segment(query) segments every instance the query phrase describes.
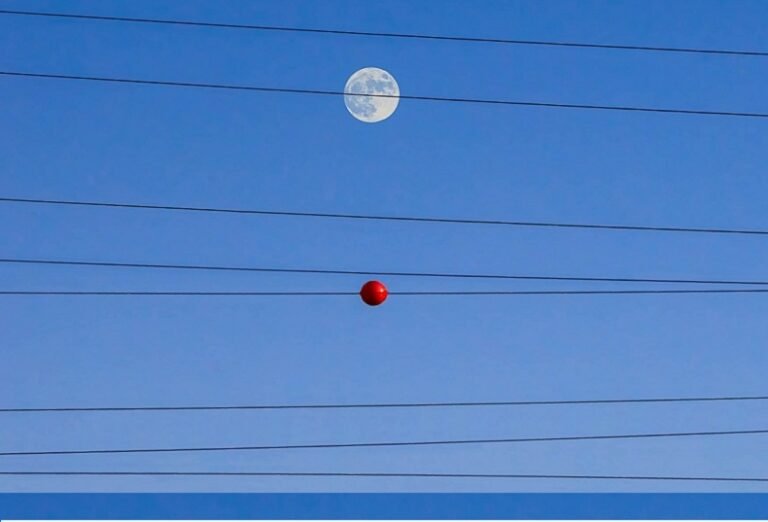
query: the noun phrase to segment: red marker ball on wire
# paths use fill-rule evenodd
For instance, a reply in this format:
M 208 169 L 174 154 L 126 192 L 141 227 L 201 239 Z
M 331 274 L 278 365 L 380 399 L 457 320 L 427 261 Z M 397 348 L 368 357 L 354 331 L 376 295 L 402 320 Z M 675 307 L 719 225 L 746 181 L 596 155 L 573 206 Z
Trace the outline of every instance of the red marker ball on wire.
M 361 298 L 368 306 L 377 306 L 383 303 L 387 299 L 388 291 L 384 284 L 375 280 L 365 282 L 360 291 Z

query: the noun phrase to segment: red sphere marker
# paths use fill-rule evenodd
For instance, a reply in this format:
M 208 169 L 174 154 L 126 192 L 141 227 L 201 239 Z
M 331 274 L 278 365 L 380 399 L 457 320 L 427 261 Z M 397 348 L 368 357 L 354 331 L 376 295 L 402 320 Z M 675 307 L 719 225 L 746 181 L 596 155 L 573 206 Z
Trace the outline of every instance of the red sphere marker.
M 386 299 L 388 295 L 388 291 L 385 285 L 378 281 L 373 280 L 365 283 L 360 290 L 361 299 L 367 304 L 371 306 L 376 306 L 382 304 Z

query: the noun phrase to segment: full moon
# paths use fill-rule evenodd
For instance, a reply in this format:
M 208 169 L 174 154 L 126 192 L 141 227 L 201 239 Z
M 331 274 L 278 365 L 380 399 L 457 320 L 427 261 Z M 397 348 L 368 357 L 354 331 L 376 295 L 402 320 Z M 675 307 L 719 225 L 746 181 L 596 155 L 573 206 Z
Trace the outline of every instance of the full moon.
M 344 91 L 344 100 L 347 110 L 358 120 L 368 123 L 374 123 L 382 121 L 390 117 L 395 111 L 399 102 L 399 87 L 393 76 L 388 72 L 382 69 L 373 67 L 367 67 L 357 71 L 350 76 L 346 83 Z M 370 94 L 392 96 L 390 97 L 366 96 Z

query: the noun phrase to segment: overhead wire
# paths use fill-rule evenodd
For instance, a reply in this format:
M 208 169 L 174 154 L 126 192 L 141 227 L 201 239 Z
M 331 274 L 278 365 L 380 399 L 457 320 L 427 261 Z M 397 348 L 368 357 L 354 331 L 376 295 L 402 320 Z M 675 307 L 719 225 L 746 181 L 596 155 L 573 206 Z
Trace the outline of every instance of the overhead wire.
M 345 291 L 41 291 L 19 290 L 0 290 L 0 296 L 37 296 L 106 297 L 110 296 L 119 297 L 319 297 L 358 296 L 359 292 Z M 560 290 L 542 291 L 538 290 L 524 291 L 390 291 L 387 295 L 394 296 L 551 296 L 624 295 L 675 295 L 698 294 L 761 294 L 768 293 L 768 289 L 700 289 L 648 290 Z
M 187 411 L 246 410 L 323 409 L 379 409 L 472 407 L 544 406 L 557 405 L 613 405 L 636 404 L 711 402 L 760 401 L 768 400 L 768 395 L 758 395 L 756 396 L 724 396 L 690 397 L 632 398 L 605 399 L 565 400 L 509 401 L 416 402 L 382 403 L 312 404 L 231 405 L 142 406 L 77 407 L 10 408 L 0 408 L 0 413 L 77 412 L 122 412 Z
M 653 283 L 671 284 L 752 285 L 763 286 L 768 285 L 768 281 L 762 280 L 691 279 L 652 278 L 608 277 L 567 276 L 497 274 L 448 273 L 438 272 L 375 271 L 328 269 L 267 267 L 177 264 L 139 263 L 72 260 L 15 258 L 0 258 L 0 264 L 10 264 L 123 268 L 217 271 L 251 272 L 260 273 L 279 273 L 331 275 L 379 276 L 435 278 L 506 280 L 567 281 L 590 282 Z M 441 292 L 446 295 L 451 295 L 451 292 Z
M 760 477 L 685 476 L 638 475 L 560 474 L 517 474 L 495 473 L 449 473 L 353 472 L 286 472 L 202 471 L 0 471 L 0 476 L 108 476 L 141 477 L 150 476 L 173 477 L 314 477 L 323 478 L 327 477 L 348 478 L 435 478 L 458 479 L 542 479 L 585 480 L 631 480 L 654 481 L 693 481 L 726 482 L 768 482 L 768 478 Z
M 617 50 L 735 56 L 756 57 L 768 57 L 768 51 L 684 47 L 635 45 L 545 40 L 536 40 L 440 35 L 432 34 L 365 31 L 269 25 L 241 24 L 193 20 L 147 18 L 70 13 L 10 10 L 0 10 L 0 14 L 21 16 L 130 23 L 227 29 L 297 33 L 321 34 L 330 35 L 440 41 L 511 45 Z
M 768 119 L 768 113 L 710 110 L 652 107 L 544 102 L 479 98 L 402 95 L 351 93 L 342 91 L 263 86 L 152 80 L 144 79 L 62 74 L 1 70 L 0 75 L 12 77 L 82 81 L 108 83 L 208 89 L 270 93 L 336 96 L 355 96 L 379 98 L 397 98 L 401 100 L 428 101 L 452 103 L 565 109 L 574 109 L 688 115 L 752 118 Z
M 495 444 L 586 441 L 640 439 L 675 438 L 746 435 L 761 435 L 768 434 L 768 429 L 753 429 L 751 430 L 731 430 L 628 434 L 539 437 L 503 438 L 493 439 L 470 439 L 448 440 L 359 442 L 347 443 L 317 443 L 295 444 L 224 446 L 181 447 L 155 448 L 93 449 L 70 450 L 2 451 L 0 456 L 31 456 L 109 454 L 162 453 L 195 452 L 252 451 L 276 450 L 317 449 L 344 449 L 382 447 L 400 447 Z
M 185 206 L 160 205 L 95 201 L 0 197 L 0 202 L 11 203 L 110 208 L 172 211 L 273 216 L 312 218 L 324 218 L 350 220 L 360 220 L 452 224 L 555 228 L 658 232 L 683 233 L 694 233 L 768 236 L 768 230 L 756 229 L 712 228 L 631 225 L 522 221 L 414 216 L 403 216 L 296 211 L 278 210 L 222 208 Z

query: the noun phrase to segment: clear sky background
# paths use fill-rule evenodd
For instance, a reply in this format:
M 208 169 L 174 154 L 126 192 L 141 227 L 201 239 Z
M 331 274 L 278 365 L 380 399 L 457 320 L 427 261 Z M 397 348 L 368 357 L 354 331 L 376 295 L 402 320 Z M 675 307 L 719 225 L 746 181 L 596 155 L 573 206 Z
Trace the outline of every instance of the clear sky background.
M 0 77 L 0 196 L 293 210 L 660 225 L 768 228 L 768 124 L 766 120 L 464 105 L 403 100 L 393 118 L 374 126 L 352 119 L 340 98 L 85 83 Z M 507 297 L 393 297 L 379 308 L 367 308 L 355 297 L 295 298 L 0 298 L 0 407 L 527 400 L 766 394 L 768 304 L 764 295 L 725 296 Z M 768 59 L 376 39 L 40 19 L 0 16 L 0 70 L 341 90 L 349 74 L 364 66 L 382 67 L 396 76 L 403 94 L 768 112 Z M 768 278 L 765 238 L 381 223 L 32 206 L 0 204 L 0 251 L 3 257 L 352 269 L 682 278 Z M 766 403 L 705 404 L 408 410 L 94 414 L 3 414 L 0 418 L 0 448 L 7 451 L 515 437 L 768 428 Z M 2 8 L 384 31 L 648 45 L 768 50 L 768 3 L 758 1 L 487 1 L 483 2 L 5 1 Z M 431 447 L 112 456 L 1 457 L 0 470 L 147 470 L 340 471 L 768 476 L 766 435 L 700 438 Z M 0 479 L 1 491 L 760 491 L 765 485 L 597 481 L 287 478 L 5 478 Z M 365 278 L 0 265 L 0 288 L 26 290 L 357 290 Z M 387 278 L 391 290 L 588 288 L 584 285 Z M 598 288 L 636 288 L 605 283 Z

